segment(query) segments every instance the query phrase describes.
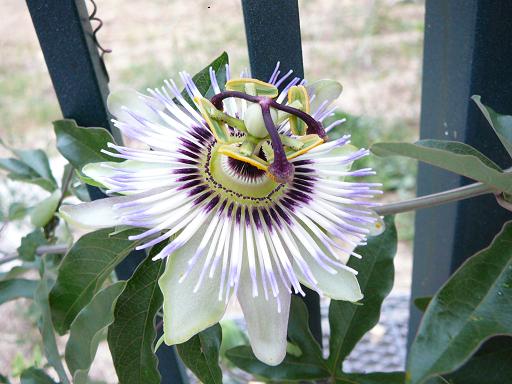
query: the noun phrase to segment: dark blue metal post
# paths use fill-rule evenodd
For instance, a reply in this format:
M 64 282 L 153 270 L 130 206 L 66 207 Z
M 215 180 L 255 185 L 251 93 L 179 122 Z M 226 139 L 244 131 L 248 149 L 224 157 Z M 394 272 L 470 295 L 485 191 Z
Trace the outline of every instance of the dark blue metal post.
M 249 55 L 252 76 L 264 81 L 268 80 L 279 60 L 281 64 L 281 70 L 286 72 L 290 69 L 294 70 L 294 75 L 303 78 L 304 76 L 301 42 L 299 12 L 297 0 L 284 0 L 280 1 L 268 0 L 242 0 L 243 11 L 245 24 Z M 322 345 L 322 335 L 319 297 L 317 293 L 305 287 L 306 295 L 304 300 L 308 308 L 310 328 L 317 341 Z
M 463 141 L 477 148 L 501 166 L 506 167 L 511 165 L 510 159 L 489 126 L 470 98 L 474 93 L 482 95 L 482 101 L 501 113 L 512 114 L 512 40 L 510 36 L 512 29 L 512 1 L 465 0 L 437 1 L 427 0 L 426 7 L 421 128 L 420 137 Z M 489 244 L 504 222 L 512 219 L 512 215 L 497 205 L 492 196 L 484 196 L 452 204 L 420 211 L 416 215 L 412 297 L 428 296 L 433 294 L 468 257 Z M 419 166 L 418 180 L 418 196 L 468 184 L 468 179 L 423 164 Z M 414 338 L 421 315 L 412 305 L 409 333 L 409 343 Z
M 28 7 L 64 118 L 75 119 L 80 126 L 104 127 L 113 133 L 117 141 L 121 142 L 120 136 L 112 128 L 106 106 L 106 99 L 108 92 L 108 78 L 102 66 L 97 48 L 92 38 L 93 32 L 84 0 L 62 0 L 56 1 L 34 0 L 27 0 Z M 159 368 L 162 374 L 162 384 L 181 384 L 187 381 L 179 362 L 174 348 L 163 346 L 159 349 L 158 356 L 160 361 Z M 146 255 L 142 252 L 134 252 L 115 270 L 120 279 L 128 279 L 136 267 Z M 90 189 L 91 198 L 96 199 L 105 197 L 98 189 Z

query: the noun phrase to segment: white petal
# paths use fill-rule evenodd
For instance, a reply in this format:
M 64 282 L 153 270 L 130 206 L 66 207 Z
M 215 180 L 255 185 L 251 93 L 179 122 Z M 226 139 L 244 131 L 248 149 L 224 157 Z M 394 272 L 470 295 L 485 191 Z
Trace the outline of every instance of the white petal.
M 69 224 L 74 227 L 89 230 L 118 226 L 123 224 L 118 214 L 113 207 L 115 204 L 127 202 L 133 200 L 133 197 L 112 197 L 110 198 L 104 198 L 90 202 L 73 205 L 65 205 L 60 208 L 59 212 L 62 218 Z
M 117 226 L 124 225 L 120 216 L 120 211 L 113 207 L 117 204 L 126 203 L 149 196 L 156 195 L 165 191 L 165 188 L 155 188 L 143 193 L 129 196 L 113 197 L 100 199 L 90 202 L 73 205 L 64 205 L 59 210 L 60 216 L 71 226 L 87 230 L 92 230 Z
M 259 290 L 259 295 L 253 298 L 252 291 L 251 279 L 248 266 L 244 265 L 242 269 L 238 291 L 237 295 L 246 321 L 249 337 L 252 349 L 255 355 L 258 359 L 266 364 L 274 366 L 280 364 L 283 360 L 286 354 L 287 338 L 287 330 L 291 295 L 287 289 L 279 281 L 280 287 L 278 296 L 275 299 L 271 294 L 268 300 L 265 299 L 261 285 L 261 281 L 258 280 Z M 280 311 L 278 311 L 278 300 L 279 302 Z
M 132 89 L 124 89 L 120 90 L 117 90 L 110 93 L 107 100 L 107 105 L 111 114 L 121 121 L 128 122 L 132 121 L 133 119 L 124 109 L 125 106 L 127 108 L 138 116 L 142 117 L 152 122 L 160 122 L 162 121 L 157 112 L 148 106 L 149 103 L 150 105 L 157 110 L 163 110 L 163 106 L 154 99 L 141 99 L 141 95 Z
M 226 306 L 226 302 L 217 300 L 217 294 L 220 288 L 220 278 L 218 273 L 212 278 L 206 277 L 203 281 L 201 287 L 197 292 L 193 292 L 204 264 L 206 255 L 194 261 L 193 265 L 189 267 L 189 262 L 199 245 L 205 233 L 206 224 L 187 244 L 180 248 L 169 256 L 164 274 L 159 278 L 159 285 L 164 297 L 163 307 L 164 319 L 164 340 L 167 345 L 183 343 L 199 332 L 217 323 L 223 316 Z M 190 269 L 188 275 L 180 284 L 179 279 Z
M 302 273 L 299 267 L 295 263 L 294 269 L 302 283 L 312 289 L 319 289 L 321 293 L 332 299 L 356 302 L 362 299 L 363 295 L 360 289 L 356 276 L 352 272 L 336 266 L 330 265 L 337 273 L 333 274 L 327 271 L 316 262 L 309 252 L 304 249 L 301 243 L 297 241 L 298 246 L 301 254 L 310 268 L 312 274 L 317 281 L 316 287 L 312 287 Z M 354 246 L 344 242 L 341 247 L 349 250 L 353 250 Z
M 123 173 L 118 170 L 127 170 L 131 173 L 136 173 L 141 170 L 143 175 L 145 170 L 159 169 L 168 170 L 169 166 L 168 164 L 133 160 L 127 160 L 122 162 L 107 162 L 89 163 L 82 168 L 82 173 L 88 177 L 99 183 L 108 189 L 113 189 L 118 187 L 118 185 L 111 182 L 109 179 Z

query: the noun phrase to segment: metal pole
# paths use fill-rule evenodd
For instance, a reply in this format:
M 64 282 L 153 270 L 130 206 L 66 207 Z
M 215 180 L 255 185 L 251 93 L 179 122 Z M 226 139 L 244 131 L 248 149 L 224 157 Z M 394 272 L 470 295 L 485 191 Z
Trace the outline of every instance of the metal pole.
M 112 132 L 117 141 L 121 143 L 121 138 L 112 128 L 106 105 L 106 99 L 108 92 L 108 77 L 100 58 L 97 47 L 93 39 L 93 32 L 84 0 L 63 1 L 27 0 L 27 4 L 52 81 L 62 113 L 65 118 L 75 119 L 79 125 L 87 127 L 103 127 Z M 162 375 L 162 384 L 179 384 L 187 382 L 174 348 L 162 346 L 157 353 L 159 360 L 159 369 Z M 133 252 L 115 269 L 119 279 L 128 279 L 140 262 L 147 255 L 143 252 Z M 105 197 L 98 188 L 90 188 L 89 192 L 93 200 Z
M 512 18 L 503 15 L 512 15 L 512 1 L 464 0 L 439 1 L 427 0 L 426 5 L 421 128 L 420 137 L 463 141 L 475 147 L 504 168 L 511 167 L 510 159 L 480 112 L 470 98 L 474 94 L 481 94 L 483 102 L 500 112 L 512 114 L 512 39 L 508 38 L 512 29 Z M 412 298 L 432 295 L 467 258 L 490 243 L 505 221 L 512 219 L 511 213 L 500 207 L 492 194 L 441 206 L 418 211 L 416 215 L 412 293 Z M 421 163 L 418 174 L 418 195 L 425 195 L 470 184 L 470 180 Z M 409 328 L 409 343 L 413 341 L 421 316 L 420 312 L 412 306 Z
M 286 72 L 291 68 L 294 72 L 294 76 L 304 78 L 302 55 L 298 0 L 283 0 L 279 1 L 269 0 L 242 0 L 247 42 L 252 76 L 264 81 L 268 80 L 278 61 L 280 61 L 282 71 Z M 320 301 L 317 293 L 305 287 L 306 294 L 305 301 L 309 314 L 309 325 L 313 334 L 318 342 L 322 345 L 322 337 L 320 307 Z

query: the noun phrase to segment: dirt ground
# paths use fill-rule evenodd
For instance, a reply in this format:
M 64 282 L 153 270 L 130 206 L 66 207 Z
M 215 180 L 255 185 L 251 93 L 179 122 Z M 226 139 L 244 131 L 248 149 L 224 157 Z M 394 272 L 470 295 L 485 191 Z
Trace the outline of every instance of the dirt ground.
M 344 111 L 379 122 L 374 128 L 380 140 L 388 137 L 398 126 L 405 127 L 403 140 L 412 140 L 417 137 L 419 113 L 421 62 L 424 5 L 422 1 L 372 0 L 299 0 L 304 62 L 306 77 L 313 80 L 324 77 L 336 78 L 345 86 L 339 105 Z M 105 58 L 111 81 L 110 88 L 131 87 L 142 90 L 146 87 L 157 86 L 166 78 L 175 76 L 179 69 L 194 73 L 222 51 L 228 51 L 233 70 L 237 73 L 249 65 L 240 0 L 149 0 L 97 0 L 98 14 L 105 24 L 97 36 L 103 46 L 113 50 Z M 2 0 L 0 6 L 0 137 L 13 146 L 48 149 L 57 168 L 63 166 L 55 150 L 51 121 L 60 118 L 60 112 L 25 2 L 17 0 Z M 0 374 L 39 359 L 34 347 L 39 344 L 39 337 L 34 328 L 29 302 L 19 300 L 0 307 Z M 397 272 L 395 291 L 409 292 L 412 261 L 410 237 L 400 241 L 396 264 Z M 107 349 L 103 345 L 92 371 L 93 378 L 115 382 Z M 6 209 L 11 202 L 21 197 L 19 185 L 8 180 L 0 172 L 0 209 Z M 28 227 L 22 224 L 10 226 L 0 237 L 0 249 L 10 251 L 17 247 L 20 237 Z M 42 194 L 31 191 L 22 191 L 23 200 L 39 199 Z M 412 194 L 413 190 L 392 192 L 391 200 Z M 400 230 L 411 232 L 411 219 Z M 7 154 L 0 148 L 0 157 Z

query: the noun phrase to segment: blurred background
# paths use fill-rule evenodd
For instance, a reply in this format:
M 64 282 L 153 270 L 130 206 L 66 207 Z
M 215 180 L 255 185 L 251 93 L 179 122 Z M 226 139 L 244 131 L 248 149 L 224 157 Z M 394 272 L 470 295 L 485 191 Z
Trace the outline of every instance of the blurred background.
M 424 11 L 424 1 L 374 0 L 299 0 L 305 75 L 310 81 L 326 77 L 336 79 L 344 85 L 344 92 L 338 101 L 339 113 L 349 120 L 340 127 L 340 133 L 351 133 L 355 145 L 365 147 L 376 141 L 412 141 L 417 140 L 420 104 L 420 85 Z M 98 0 L 98 17 L 105 23 L 97 35 L 101 45 L 113 52 L 104 56 L 110 79 L 110 88 L 131 87 L 139 90 L 160 85 L 165 78 L 174 77 L 182 69 L 194 74 L 224 50 L 229 53 L 232 70 L 237 73 L 249 66 L 240 0 L 108 0 Z M 40 148 L 48 152 L 55 175 L 61 174 L 65 161 L 57 154 L 51 121 L 62 117 L 25 2 L 18 0 L 1 0 L 0 8 L 0 138 L 10 146 L 18 148 Z M 378 339 L 387 336 L 390 355 L 396 355 L 393 365 L 387 364 L 387 370 L 399 368 L 403 363 L 412 259 L 413 214 L 398 215 L 399 249 L 396 261 L 397 275 L 393 292 L 387 300 L 381 323 L 368 336 Z M 0 307 L 0 373 L 12 371 L 15 375 L 26 367 L 42 360 L 39 336 L 33 325 L 30 304 L 21 299 Z M 36 188 L 20 188 L 20 184 L 7 179 L 0 171 L 0 219 L 0 257 L 17 249 L 22 236 L 29 231 L 28 220 L 23 218 L 23 211 L 45 196 L 45 192 Z M 363 162 L 375 168 L 386 192 L 384 200 L 393 201 L 414 196 L 416 163 L 399 158 L 382 160 L 371 158 Z M 92 372 L 93 377 L 108 383 L 115 382 L 115 376 L 108 362 L 108 351 L 101 349 Z M 0 147 L 0 157 L 7 156 L 7 151 Z M 351 360 L 357 370 L 357 355 Z M 371 353 L 362 347 L 357 353 Z M 22 212 L 17 215 L 8 214 L 18 210 Z M 0 272 L 8 265 L 0 265 Z M 93 5 L 86 0 L 91 11 Z

